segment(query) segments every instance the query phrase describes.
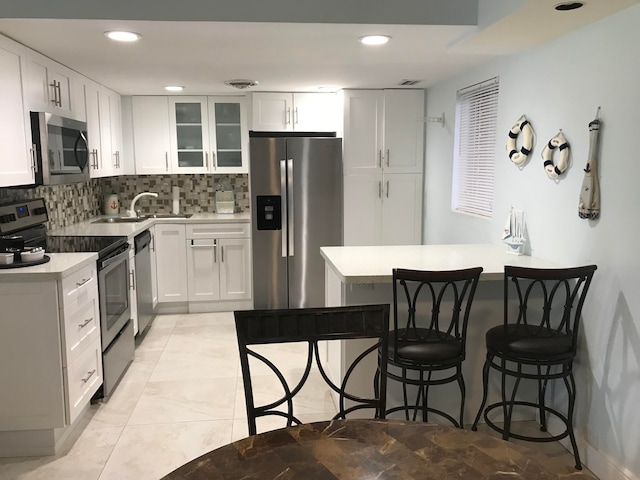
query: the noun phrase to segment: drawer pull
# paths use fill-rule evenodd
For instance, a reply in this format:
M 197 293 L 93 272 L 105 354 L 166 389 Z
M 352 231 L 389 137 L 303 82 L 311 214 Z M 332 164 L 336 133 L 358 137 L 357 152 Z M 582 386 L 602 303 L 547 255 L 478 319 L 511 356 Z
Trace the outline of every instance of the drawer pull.
M 87 383 L 92 376 L 96 373 L 96 369 L 93 370 L 87 373 L 87 375 L 86 377 L 81 379 L 81 381 L 83 384 Z
M 80 327 L 78 328 L 83 328 L 89 324 L 93 319 L 93 317 L 84 320 L 84 322 L 78 325 Z
M 88 279 L 83 279 L 81 282 L 77 282 L 76 285 L 77 288 L 81 287 L 87 283 L 92 279 L 90 278 L 86 278 Z

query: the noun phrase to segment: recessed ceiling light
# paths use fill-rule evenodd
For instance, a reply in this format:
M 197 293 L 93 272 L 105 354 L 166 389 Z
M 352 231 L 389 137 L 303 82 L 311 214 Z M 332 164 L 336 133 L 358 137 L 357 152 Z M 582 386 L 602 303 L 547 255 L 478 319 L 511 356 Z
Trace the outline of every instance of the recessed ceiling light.
M 174 92 L 178 92 L 183 90 L 184 88 L 183 86 L 173 85 L 168 85 L 164 87 L 166 91 Z
M 578 1 L 576 2 L 565 2 L 558 4 L 554 6 L 555 10 L 560 11 L 569 11 L 574 10 L 580 8 L 584 6 L 584 2 Z
M 125 42 L 133 42 L 139 40 L 142 36 L 139 34 L 134 32 L 120 31 L 108 31 L 104 33 L 108 38 L 116 41 Z
M 359 38 L 360 42 L 366 45 L 383 45 L 387 43 L 391 38 L 390 36 L 377 34 L 375 35 L 367 35 Z

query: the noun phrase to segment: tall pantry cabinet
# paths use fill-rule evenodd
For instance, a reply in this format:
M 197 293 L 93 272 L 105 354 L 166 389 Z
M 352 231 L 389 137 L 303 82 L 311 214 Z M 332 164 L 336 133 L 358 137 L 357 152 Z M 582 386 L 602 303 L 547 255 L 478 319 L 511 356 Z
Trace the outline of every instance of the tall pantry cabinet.
M 400 245 L 421 243 L 424 134 L 424 90 L 390 90 L 345 90 L 344 95 L 344 156 L 344 245 Z

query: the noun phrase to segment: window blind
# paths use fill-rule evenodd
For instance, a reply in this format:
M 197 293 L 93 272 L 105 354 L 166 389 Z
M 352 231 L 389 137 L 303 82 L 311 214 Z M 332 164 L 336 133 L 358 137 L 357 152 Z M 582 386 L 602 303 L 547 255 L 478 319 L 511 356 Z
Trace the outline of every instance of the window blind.
M 455 134 L 454 161 L 452 197 L 452 206 L 453 210 L 491 218 L 493 203 L 496 135 L 498 104 L 499 78 L 495 77 L 484 82 L 457 91 Z

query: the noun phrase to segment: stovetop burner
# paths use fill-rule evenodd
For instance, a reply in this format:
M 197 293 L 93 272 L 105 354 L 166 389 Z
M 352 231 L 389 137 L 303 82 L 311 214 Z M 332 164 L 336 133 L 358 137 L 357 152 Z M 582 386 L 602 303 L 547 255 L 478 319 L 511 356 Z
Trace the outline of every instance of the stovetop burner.
M 127 236 L 47 236 L 47 242 L 46 251 L 53 253 L 88 252 L 97 252 L 99 257 L 103 257 L 112 251 L 127 243 Z

